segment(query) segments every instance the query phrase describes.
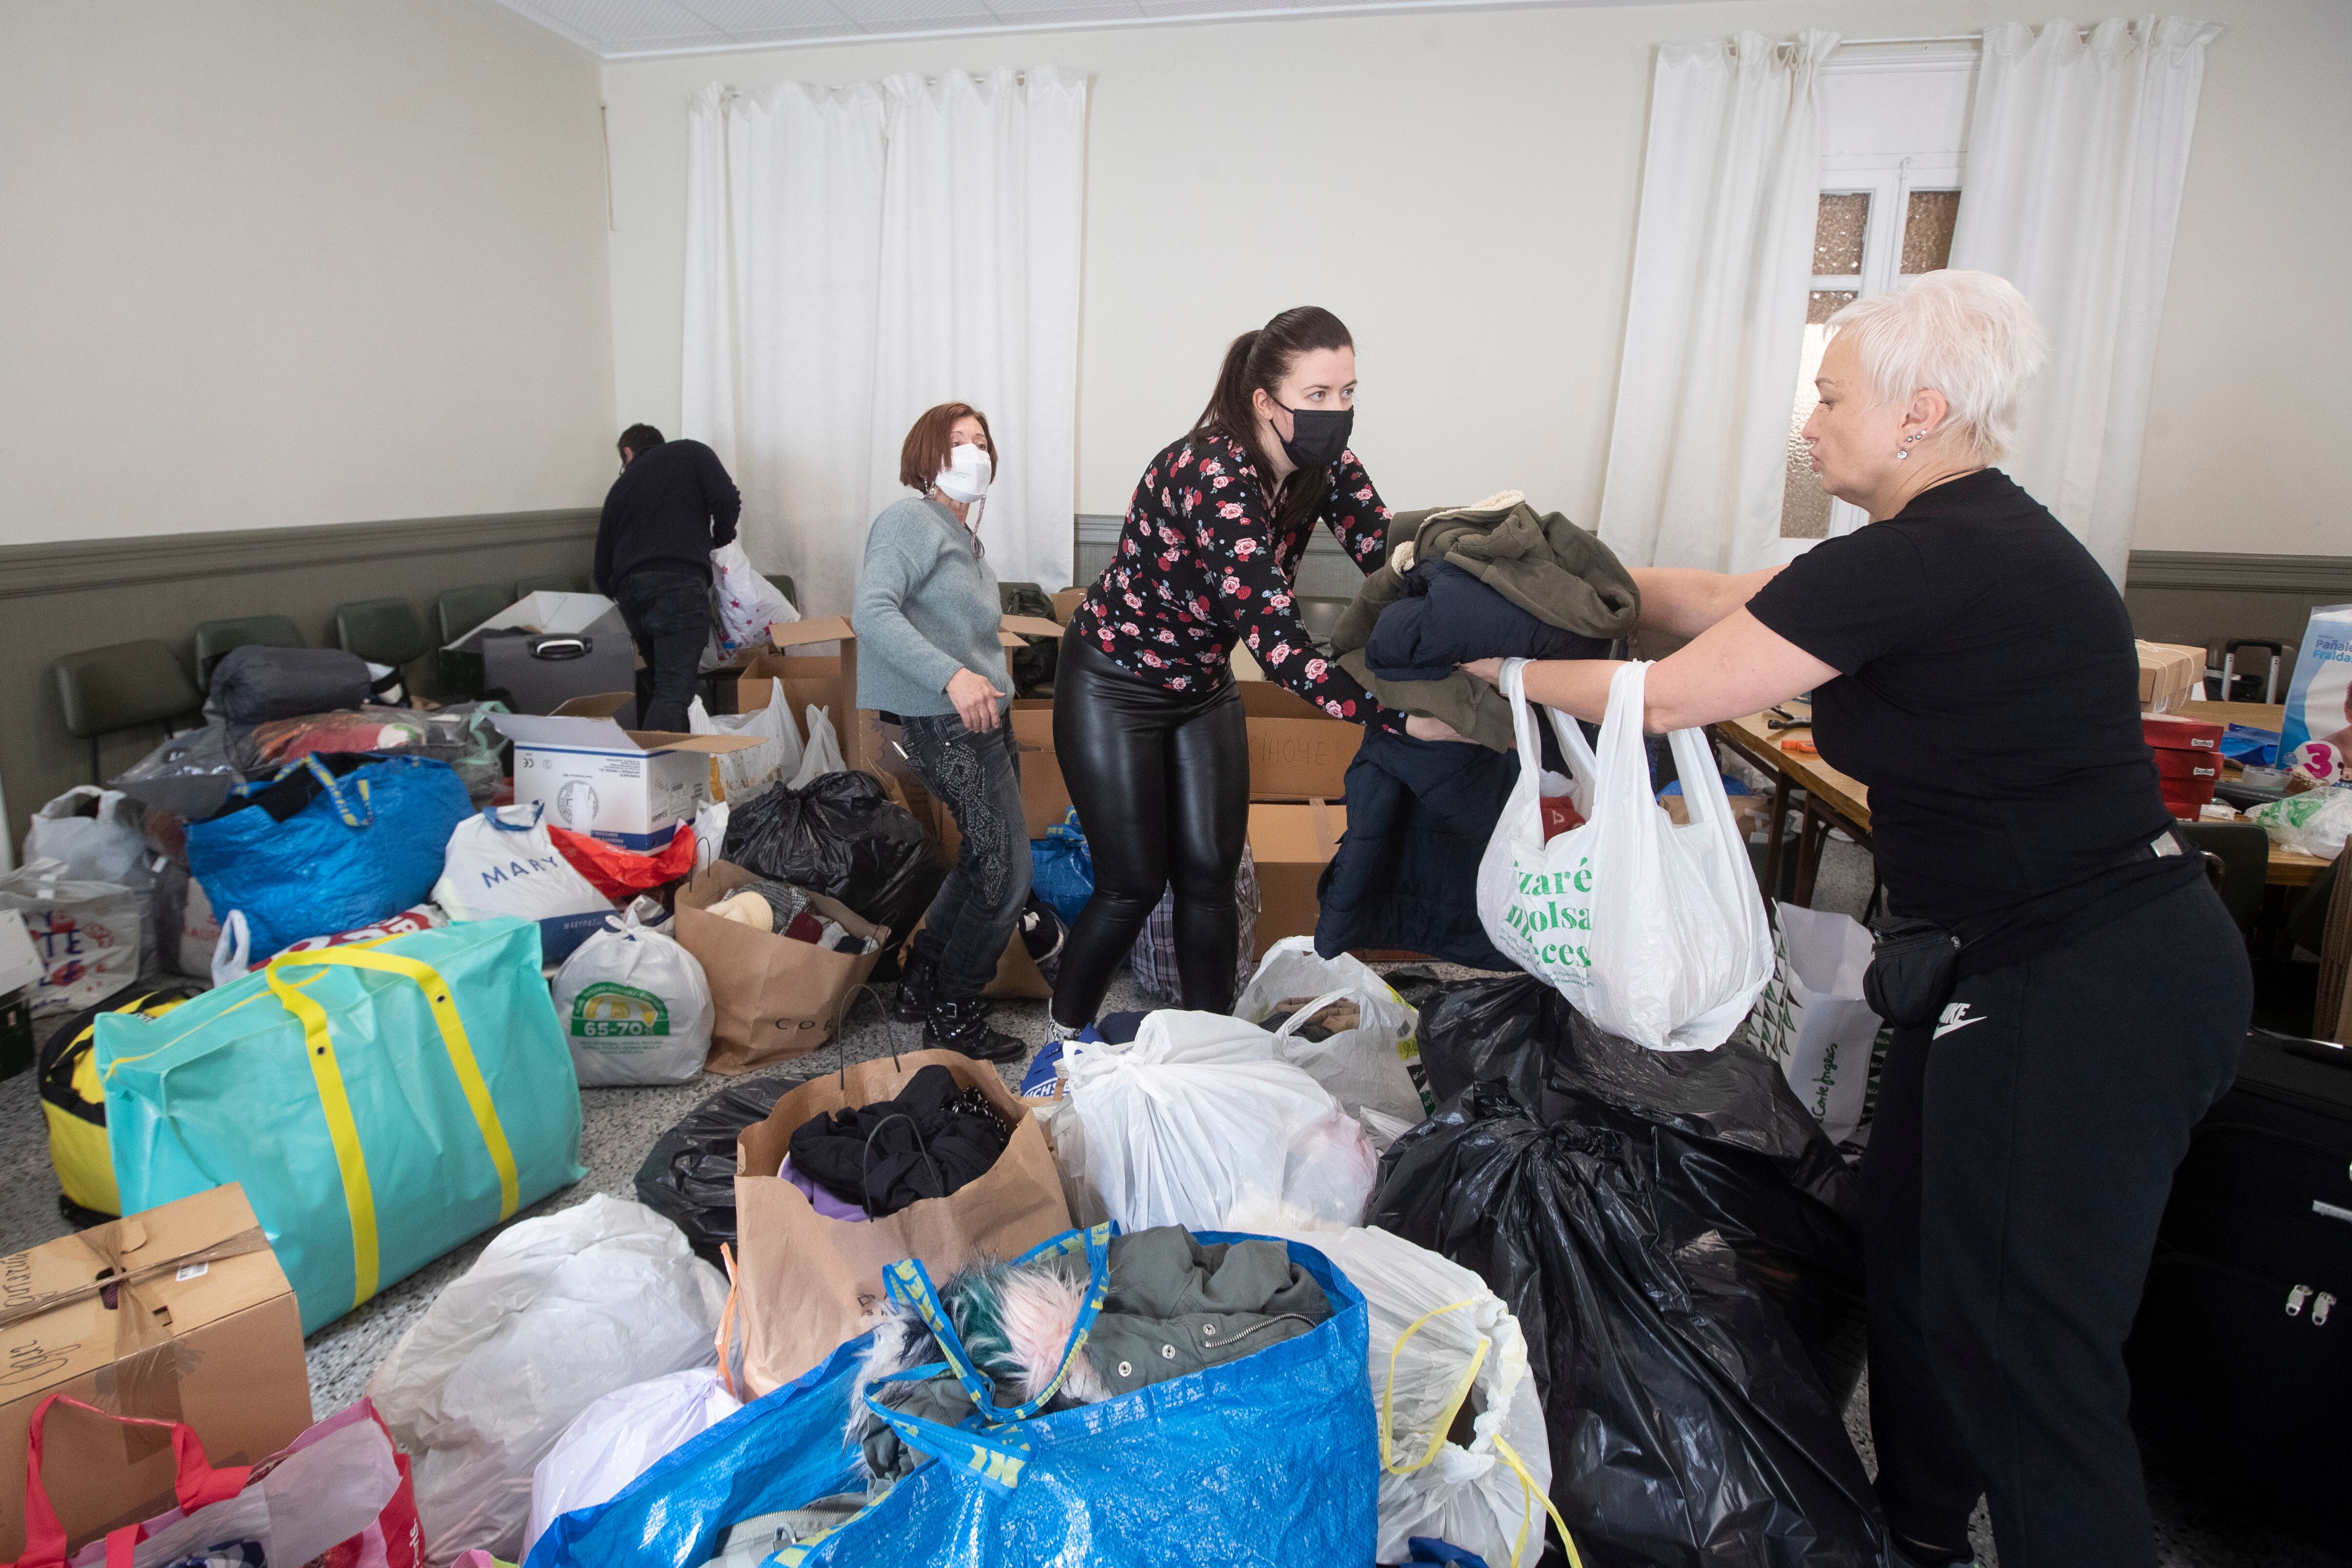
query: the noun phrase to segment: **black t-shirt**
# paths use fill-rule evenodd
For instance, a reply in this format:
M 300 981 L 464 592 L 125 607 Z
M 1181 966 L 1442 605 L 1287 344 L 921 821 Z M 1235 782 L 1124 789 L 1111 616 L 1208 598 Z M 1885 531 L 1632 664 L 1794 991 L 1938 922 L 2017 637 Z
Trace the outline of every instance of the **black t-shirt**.
M 2134 635 L 2120 595 L 2088 550 L 2006 475 L 1990 468 L 1927 489 L 1895 517 L 1813 547 L 1758 592 L 1747 607 L 1764 625 L 1842 673 L 1813 692 L 1814 737 L 1823 759 L 1869 786 L 1873 840 L 1892 910 L 1948 925 L 1972 942 L 1964 966 L 1980 970 L 2058 945 L 2203 873 L 2199 858 L 2149 851 L 2172 825 L 2140 723 Z
M 602 512 L 595 552 L 594 581 L 598 591 L 610 595 L 619 580 L 641 570 L 694 573 L 709 578 L 710 551 L 734 541 L 741 505 L 740 493 L 716 454 L 701 442 L 683 438 L 657 444 L 630 461 L 610 489 Z

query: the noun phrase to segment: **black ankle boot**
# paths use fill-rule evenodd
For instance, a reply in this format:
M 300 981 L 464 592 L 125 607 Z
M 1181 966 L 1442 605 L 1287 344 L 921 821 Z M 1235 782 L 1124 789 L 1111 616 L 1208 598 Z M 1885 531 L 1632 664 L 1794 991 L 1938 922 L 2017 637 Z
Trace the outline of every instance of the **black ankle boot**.
M 921 1039 L 924 1048 L 955 1051 L 979 1061 L 999 1062 L 1020 1060 L 1029 1049 L 1024 1041 L 989 1028 L 987 1020 L 992 1012 L 992 1002 L 974 997 L 961 1001 L 937 1001 L 932 1008 Z
M 924 960 L 911 950 L 902 967 L 892 1010 L 893 1016 L 898 1021 L 913 1023 L 927 1020 L 931 1015 L 935 999 L 936 965 Z

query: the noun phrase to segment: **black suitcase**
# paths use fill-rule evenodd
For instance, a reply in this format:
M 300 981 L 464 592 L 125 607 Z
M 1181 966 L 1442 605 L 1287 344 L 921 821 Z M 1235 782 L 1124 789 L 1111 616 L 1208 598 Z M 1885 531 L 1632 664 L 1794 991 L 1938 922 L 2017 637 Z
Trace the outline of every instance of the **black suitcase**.
M 2257 1030 L 2247 1039 L 2236 1083 L 2198 1128 L 2175 1183 L 2127 1355 L 2133 1379 L 2135 1424 L 2151 1461 L 2340 1551 L 2352 1547 L 2352 1050 Z

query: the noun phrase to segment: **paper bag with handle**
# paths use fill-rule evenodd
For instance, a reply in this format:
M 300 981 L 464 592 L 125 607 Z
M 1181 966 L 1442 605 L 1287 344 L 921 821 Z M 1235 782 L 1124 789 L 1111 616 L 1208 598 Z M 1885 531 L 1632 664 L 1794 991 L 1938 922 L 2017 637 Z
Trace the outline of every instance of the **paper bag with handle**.
M 890 937 L 887 928 L 875 926 L 830 898 L 811 894 L 809 910 L 871 945 L 873 950 L 854 955 L 746 925 L 707 913 L 708 907 L 757 881 L 751 873 L 722 859 L 697 874 L 676 896 L 675 936 L 699 961 L 709 982 L 713 1004 L 712 1050 L 705 1064 L 709 1071 L 732 1074 L 812 1052 L 835 1037 L 853 996 L 865 984 Z
M 982 1255 L 1012 1259 L 1073 1228 L 1053 1155 L 1038 1120 L 1004 1085 L 995 1068 L 951 1051 L 920 1051 L 848 1066 L 808 1082 L 778 1100 L 769 1116 L 740 1134 L 736 1192 L 740 1254 L 733 1262 L 734 1288 L 721 1331 L 720 1366 L 730 1366 L 732 1340 L 741 1343 L 742 1385 L 733 1391 L 747 1399 L 763 1396 L 820 1364 L 840 1343 L 859 1334 L 886 1306 L 882 1271 L 903 1259 L 917 1258 L 941 1278 Z M 778 1176 L 793 1132 L 815 1116 L 895 1098 L 919 1069 L 944 1065 L 962 1087 L 977 1088 L 1013 1133 L 1006 1147 L 988 1172 L 944 1197 L 925 1199 L 884 1218 L 856 1223 L 818 1216 L 807 1197 Z

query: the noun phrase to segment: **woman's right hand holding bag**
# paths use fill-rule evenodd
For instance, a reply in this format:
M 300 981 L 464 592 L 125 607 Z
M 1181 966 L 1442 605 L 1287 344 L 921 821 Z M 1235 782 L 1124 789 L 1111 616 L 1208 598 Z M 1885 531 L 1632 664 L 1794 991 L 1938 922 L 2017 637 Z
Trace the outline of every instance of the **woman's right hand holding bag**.
M 1733 820 L 1710 747 L 1699 729 L 1674 731 L 1669 737 L 1692 820 L 1674 824 L 1654 797 L 1643 736 L 1645 663 L 1628 663 L 1614 674 L 1597 753 L 1568 716 L 1547 710 L 1571 777 L 1570 791 L 1587 821 L 1546 841 L 1542 819 L 1542 754 L 1523 680 L 1524 660 L 1502 666 L 1500 686 L 1513 711 L 1521 770 L 1480 864 L 1478 910 L 1490 941 L 1528 971 L 1548 981 L 1602 1030 L 1660 1051 L 1713 1049 L 1737 1030 L 1771 975 L 1771 934 L 1743 836 Z

